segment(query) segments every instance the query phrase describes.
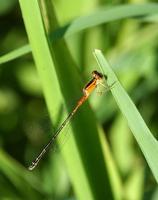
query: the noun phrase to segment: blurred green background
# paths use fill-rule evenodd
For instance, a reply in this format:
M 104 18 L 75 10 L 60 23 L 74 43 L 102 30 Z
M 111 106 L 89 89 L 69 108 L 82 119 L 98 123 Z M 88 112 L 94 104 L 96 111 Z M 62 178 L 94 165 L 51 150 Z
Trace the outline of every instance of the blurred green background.
M 28 172 L 25 168 L 34 156 L 48 140 L 52 130 L 54 130 L 50 122 L 41 87 L 40 82 L 33 60 L 31 53 L 0 65 L 0 199 L 76 199 L 69 178 L 63 159 L 58 151 L 51 156 L 52 152 L 47 156 L 36 171 L 32 174 Z M 89 79 L 89 74 L 96 64 L 91 51 L 97 48 L 102 49 L 118 76 L 120 81 L 123 85 L 137 106 L 145 121 L 156 138 L 157 138 L 158 120 L 158 55 L 158 15 L 151 15 L 112 21 L 108 23 L 93 27 L 72 35 L 66 38 L 71 53 L 85 81 Z M 158 192 L 156 183 L 142 154 L 128 127 L 127 123 L 122 116 L 110 94 L 100 96 L 92 95 L 90 102 L 98 120 L 103 126 L 106 131 L 106 135 L 123 184 L 123 190 L 125 199 L 132 200 L 158 199 Z M 16 0 L 0 0 L 0 56 L 25 45 L 28 41 L 24 26 L 18 1 Z M 85 1 L 57 0 L 54 3 L 57 16 L 61 26 L 65 25 L 77 17 L 86 15 L 103 6 L 109 8 L 120 4 L 131 3 L 149 3 L 149 1 L 138 0 L 124 1 L 103 1 L 89 0 Z M 106 108 L 103 106 L 105 99 L 107 103 Z M 75 104 L 72 98 L 70 101 Z

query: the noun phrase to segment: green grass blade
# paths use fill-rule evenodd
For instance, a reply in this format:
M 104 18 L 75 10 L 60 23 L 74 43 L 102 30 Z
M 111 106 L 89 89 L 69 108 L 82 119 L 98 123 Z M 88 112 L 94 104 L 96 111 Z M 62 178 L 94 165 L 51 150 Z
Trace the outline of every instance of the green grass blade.
M 127 5 L 121 5 L 110 8 L 104 7 L 106 8 L 101 8 L 96 11 L 88 16 L 80 17 L 72 21 L 68 26 L 59 28 L 59 29 L 51 34 L 51 40 L 53 41 L 62 37 L 68 37 L 83 30 L 99 25 L 113 21 L 132 17 L 137 17 L 156 14 L 158 13 L 158 4 L 154 3 L 145 3 L 147 4 L 138 5 L 140 4 L 134 5 L 131 4 Z M 26 45 L 20 48 L 0 57 L 0 64 L 10 61 L 26 54 L 30 52 L 31 52 L 31 48 L 27 43 Z
M 41 81 L 45 97 L 49 111 L 54 119 L 58 116 L 53 113 L 61 107 L 62 93 L 66 102 L 71 99 L 77 99 L 81 94 L 81 82 L 75 66 L 71 61 L 72 59 L 68 53 L 68 49 L 63 41 L 59 41 L 59 45 L 54 43 L 55 46 L 51 47 L 47 37 L 47 35 L 43 25 L 43 21 L 41 14 L 40 7 L 37 1 L 19 0 L 26 28 L 33 54 Z M 97 130 L 94 114 L 89 107 L 87 103 L 82 110 L 78 113 L 77 120 L 72 120 L 73 129 L 75 132 L 64 146 L 64 148 L 62 152 L 65 159 L 74 190 L 77 198 L 82 199 L 94 200 L 95 199 L 104 199 L 107 197 L 110 199 L 114 199 L 109 179 L 110 179 L 107 170 Z M 52 26 L 56 26 L 55 13 L 51 9 L 53 17 Z M 70 104 L 66 106 L 70 109 Z M 92 123 L 87 123 L 88 120 Z
M 158 12 L 158 4 L 156 3 L 150 3 L 142 5 L 138 4 L 121 5 L 111 8 L 106 8 L 108 7 L 98 9 L 98 11 L 96 11 L 88 16 L 81 17 L 73 21 L 67 29 L 64 36 L 66 37 L 83 30 L 87 28 L 89 28 L 105 23 L 117 20 L 133 17 L 140 16 L 157 14 Z
M 31 49 L 29 44 L 27 44 L 23 46 L 8 53 L 0 57 L 0 64 L 2 64 L 10 61 L 20 57 L 26 54 L 31 52 Z
M 39 199 L 43 199 L 45 192 L 41 186 L 42 185 L 40 181 L 33 175 L 32 175 L 28 172 L 20 165 L 8 155 L 4 152 L 5 151 L 0 150 L 0 172 L 4 174 L 5 174 L 8 179 L 17 189 L 17 196 L 21 196 L 22 195 L 27 199 L 32 199 L 30 198 Z M 13 192 L 15 192 L 15 188 L 14 187 Z
M 113 87 L 112 87 L 111 91 L 121 111 L 127 120 L 129 126 L 142 151 L 157 182 L 158 182 L 158 144 L 156 140 L 153 136 L 134 104 L 124 89 L 121 85 L 113 71 L 110 67 L 108 63 L 105 59 L 103 55 L 100 50 L 95 50 L 94 54 L 99 65 L 103 70 L 104 74 L 106 74 L 108 78 L 107 82 L 109 86 L 113 84 L 114 83 Z

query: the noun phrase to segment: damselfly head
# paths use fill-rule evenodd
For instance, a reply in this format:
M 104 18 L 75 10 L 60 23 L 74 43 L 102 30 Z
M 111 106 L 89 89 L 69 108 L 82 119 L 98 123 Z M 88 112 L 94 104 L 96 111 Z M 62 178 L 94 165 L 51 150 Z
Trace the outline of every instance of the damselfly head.
M 103 74 L 95 70 L 92 72 L 93 79 L 94 78 L 98 80 L 102 79 L 103 78 Z

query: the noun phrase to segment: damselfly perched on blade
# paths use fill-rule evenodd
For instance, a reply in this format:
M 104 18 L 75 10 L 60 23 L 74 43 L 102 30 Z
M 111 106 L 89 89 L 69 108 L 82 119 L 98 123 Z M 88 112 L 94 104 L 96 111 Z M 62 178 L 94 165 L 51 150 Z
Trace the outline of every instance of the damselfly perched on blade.
M 106 78 L 103 74 L 95 70 L 95 71 L 92 72 L 92 79 L 87 83 L 83 89 L 83 96 L 81 97 L 72 111 L 62 123 L 55 133 L 54 133 L 52 137 L 48 143 L 42 150 L 28 168 L 29 170 L 33 170 L 38 164 L 41 159 L 42 159 L 45 154 L 54 143 L 58 136 L 66 125 L 69 123 L 76 112 L 80 107 L 88 98 L 89 96 L 99 84 L 103 85 L 104 86 L 103 82 L 104 78 Z M 107 88 L 106 85 L 105 87 Z

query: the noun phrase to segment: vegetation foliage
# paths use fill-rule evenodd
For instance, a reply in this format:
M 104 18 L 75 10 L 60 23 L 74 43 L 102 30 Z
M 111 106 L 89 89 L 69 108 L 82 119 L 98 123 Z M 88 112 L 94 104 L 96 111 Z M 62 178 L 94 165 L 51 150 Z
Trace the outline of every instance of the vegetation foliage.
M 60 1 L 42 0 L 38 1 L 20 0 L 2 0 L 0 11 L 1 24 L 0 39 L 1 43 L 0 50 L 0 162 L 0 199 L 82 199 L 92 200 L 111 199 L 142 200 L 149 199 L 154 200 L 158 199 L 157 187 L 156 183 L 158 179 L 157 164 L 158 146 L 156 138 L 158 130 L 157 119 L 158 83 L 157 74 L 158 61 L 157 57 L 158 47 L 158 4 L 150 2 L 128 1 L 107 2 L 103 1 Z M 108 78 L 107 82 L 109 86 L 117 80 L 124 86 L 114 84 L 112 90 L 112 96 L 110 91 L 101 95 L 94 93 L 76 114 L 70 125 L 64 130 L 59 140 L 59 151 L 50 151 L 35 171 L 29 172 L 27 167 L 60 124 L 67 114 L 71 111 L 82 94 L 82 88 L 91 77 L 92 69 L 100 70 L 98 64 L 102 67 Z M 95 59 L 92 53 L 96 48 L 103 51 L 95 51 Z M 113 72 L 104 57 L 105 55 L 112 68 Z

